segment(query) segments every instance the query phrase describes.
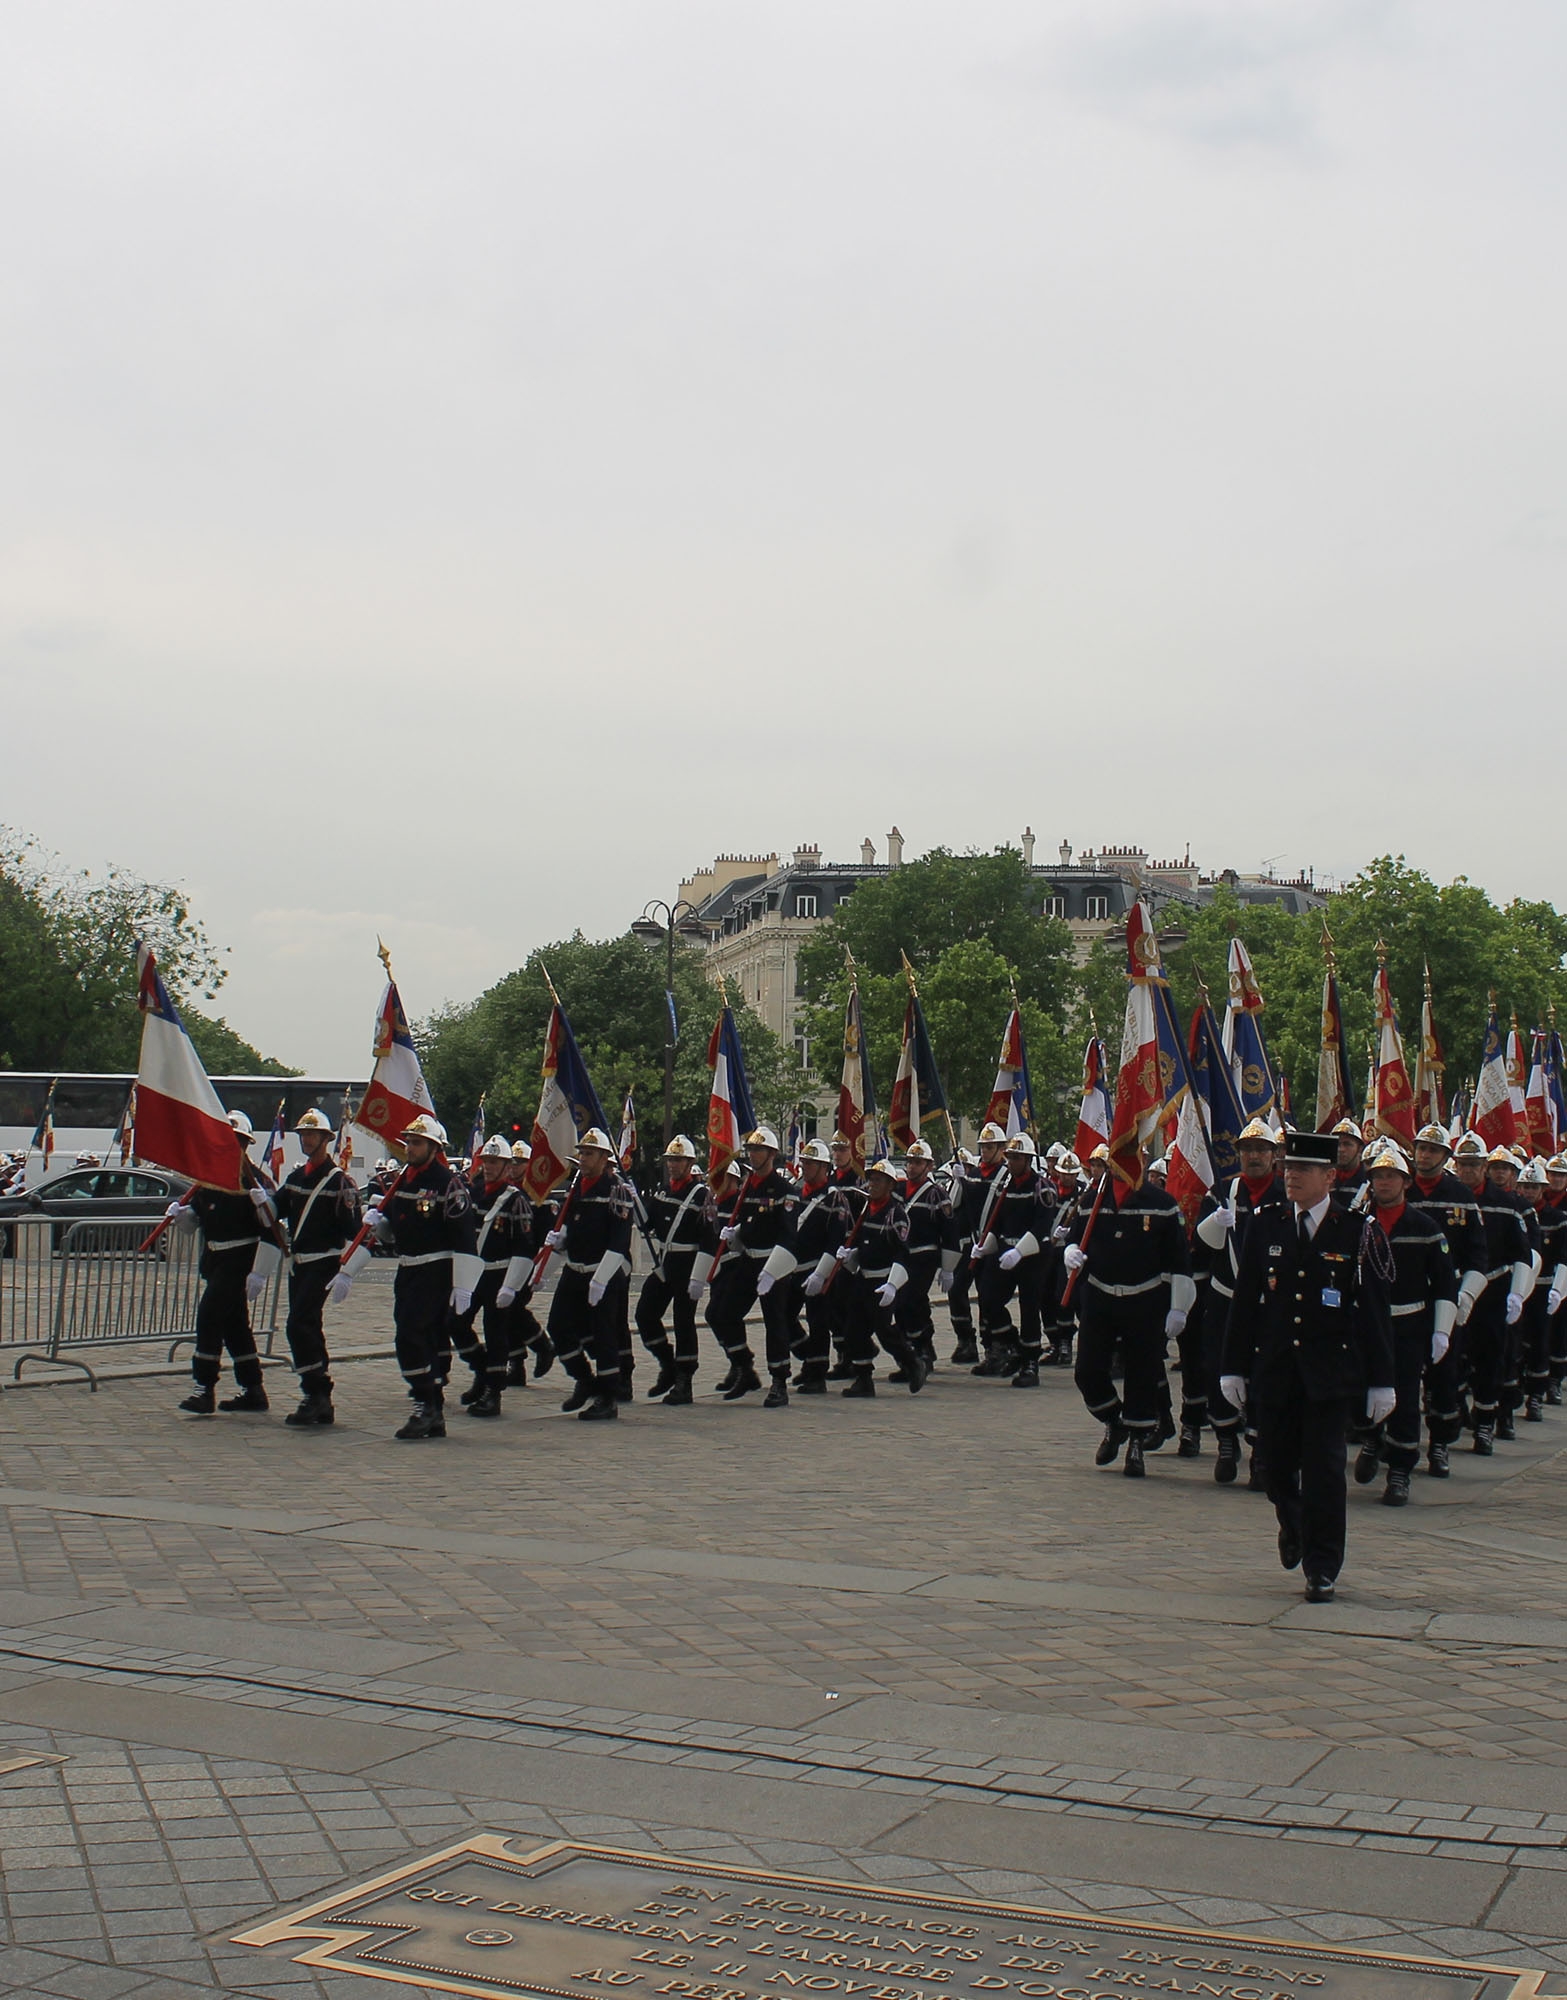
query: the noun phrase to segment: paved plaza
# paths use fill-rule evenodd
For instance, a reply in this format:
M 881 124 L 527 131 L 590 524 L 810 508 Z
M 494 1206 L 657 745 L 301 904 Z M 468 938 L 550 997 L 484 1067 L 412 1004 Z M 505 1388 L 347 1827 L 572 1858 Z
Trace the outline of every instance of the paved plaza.
M 1274 1939 L 1487 1962 L 1544 1973 L 1517 1990 L 1567 1996 L 1567 1522 L 1562 1519 L 1564 1410 L 1440 1484 L 1421 1474 L 1402 1514 L 1352 1493 L 1349 1558 L 1336 1604 L 1309 1608 L 1277 1562 L 1267 1501 L 1163 1450 L 1140 1485 L 1090 1465 L 1097 1434 L 1061 1370 L 1029 1394 L 944 1366 L 917 1399 L 883 1382 L 874 1404 L 802 1399 L 780 1413 L 704 1395 L 687 1411 L 639 1403 L 612 1426 L 561 1418 L 561 1371 L 509 1397 L 499 1424 L 450 1415 L 447 1441 L 400 1445 L 389 1436 L 407 1406 L 388 1359 L 342 1366 L 334 1431 L 287 1431 L 292 1378 L 274 1367 L 271 1416 L 192 1421 L 174 1415 L 178 1376 L 10 1387 L 0 1399 L 0 1814 L 7 1935 L 0 1991 L 53 1996 L 360 1996 L 427 1990 L 299 1964 L 290 1947 L 230 1942 L 268 1919 L 476 1834 L 565 1839 L 856 1883 Z M 358 1337 L 372 1339 L 385 1296 L 356 1296 Z

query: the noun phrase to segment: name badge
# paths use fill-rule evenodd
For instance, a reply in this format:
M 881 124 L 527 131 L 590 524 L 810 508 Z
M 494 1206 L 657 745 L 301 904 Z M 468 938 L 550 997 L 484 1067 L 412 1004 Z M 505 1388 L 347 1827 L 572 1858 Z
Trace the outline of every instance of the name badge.
M 1273 1258 L 1283 1257 L 1283 1246 L 1278 1244 L 1269 1246 L 1269 1256 Z
M 1325 1307 L 1334 1308 L 1339 1308 L 1342 1303 L 1341 1293 L 1337 1288 L 1327 1287 L 1322 1290 L 1322 1302 Z

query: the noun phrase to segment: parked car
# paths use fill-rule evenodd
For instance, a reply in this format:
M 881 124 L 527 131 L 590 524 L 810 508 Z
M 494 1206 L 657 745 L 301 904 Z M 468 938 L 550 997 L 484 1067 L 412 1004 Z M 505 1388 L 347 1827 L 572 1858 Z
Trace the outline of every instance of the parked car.
M 0 1196 L 0 1230 L 5 1236 L 4 1255 L 13 1254 L 12 1231 L 6 1223 L 44 1216 L 52 1219 L 51 1247 L 58 1252 L 73 1223 L 145 1220 L 149 1229 L 162 1217 L 170 1201 L 184 1195 L 192 1184 L 187 1178 L 167 1170 L 144 1167 L 119 1168 L 99 1167 L 79 1169 L 55 1176 L 36 1189 L 20 1195 Z

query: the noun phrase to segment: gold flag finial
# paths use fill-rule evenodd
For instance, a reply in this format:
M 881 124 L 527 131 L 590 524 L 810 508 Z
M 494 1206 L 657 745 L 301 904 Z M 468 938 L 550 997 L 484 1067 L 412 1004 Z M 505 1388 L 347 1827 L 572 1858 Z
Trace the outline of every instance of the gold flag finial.
M 383 966 L 388 983 L 392 981 L 393 977 L 390 951 L 378 934 L 377 943 L 377 954 Z
M 561 1003 L 553 982 L 544 963 L 541 959 L 538 963 L 540 972 L 551 998 L 553 1006 L 559 1007 Z
M 917 997 L 917 988 L 914 970 L 905 952 L 900 948 L 900 959 L 901 967 L 905 975 L 910 994 Z

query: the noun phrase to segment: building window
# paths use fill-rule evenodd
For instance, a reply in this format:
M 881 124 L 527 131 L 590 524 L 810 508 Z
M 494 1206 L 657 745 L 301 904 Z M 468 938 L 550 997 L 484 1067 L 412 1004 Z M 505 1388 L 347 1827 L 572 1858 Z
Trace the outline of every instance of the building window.
M 1109 916 L 1109 898 L 1105 895 L 1089 895 L 1086 899 L 1085 916 L 1088 921 L 1106 921 Z
M 1052 894 L 1044 898 L 1042 913 L 1045 917 L 1064 920 L 1067 914 L 1067 904 L 1065 894 Z
M 815 894 L 799 894 L 796 898 L 794 914 L 797 918 L 814 919 L 818 916 L 818 900 Z
M 804 1031 L 796 1034 L 794 1042 L 802 1067 L 808 1070 L 811 1065 L 809 1036 Z

